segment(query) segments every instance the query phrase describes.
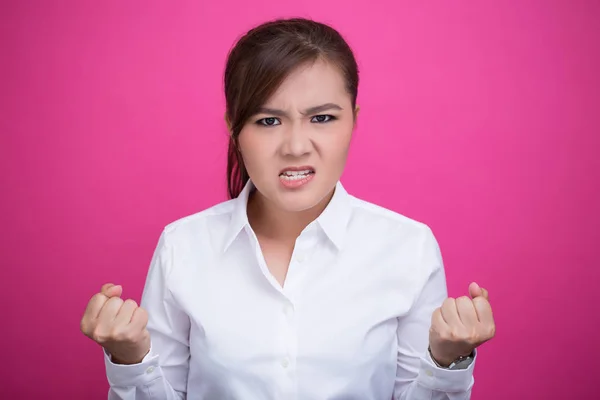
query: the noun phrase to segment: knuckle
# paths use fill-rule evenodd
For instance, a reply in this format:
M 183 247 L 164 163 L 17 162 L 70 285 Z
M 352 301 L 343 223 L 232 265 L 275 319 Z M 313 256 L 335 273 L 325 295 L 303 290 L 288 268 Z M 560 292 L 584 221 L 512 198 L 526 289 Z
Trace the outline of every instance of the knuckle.
M 471 345 L 477 344 L 481 342 L 481 336 L 479 332 L 476 329 L 472 329 L 469 335 L 465 338 L 465 342 Z
M 106 302 L 112 306 L 113 305 L 115 306 L 116 310 L 120 309 L 124 302 L 121 298 L 115 297 L 113 297 L 109 299 Z
M 80 331 L 87 335 L 90 334 L 90 324 L 87 320 L 86 318 L 83 318 L 80 323 Z
M 91 338 L 96 342 L 100 344 L 101 344 L 105 343 L 107 338 L 103 330 L 97 327 L 92 331 L 91 336 Z
M 110 333 L 110 339 L 116 342 L 121 342 L 125 341 L 125 334 L 122 330 L 118 329 L 113 329 Z
M 459 342 L 464 341 L 468 339 L 468 334 L 467 336 L 466 332 L 456 329 L 451 331 L 453 332 L 451 333 L 453 340 Z
M 148 321 L 148 315 L 147 311 L 143 308 L 142 307 L 138 307 L 138 308 L 136 311 L 136 313 L 138 313 L 141 319 L 147 323 Z
M 95 301 L 102 300 L 107 300 L 107 298 L 102 292 L 98 292 L 100 293 L 97 293 L 92 296 L 92 300 L 97 300 Z
M 473 326 L 470 330 L 470 334 L 469 336 L 473 338 L 475 337 L 479 337 L 481 335 L 480 331 L 477 326 Z
M 484 306 L 489 303 L 488 302 L 484 297 L 480 296 L 479 296 L 475 298 L 474 297 L 473 301 L 475 305 L 482 306 Z
M 119 341 L 124 342 L 135 344 L 137 344 L 141 339 L 139 332 L 136 331 L 131 329 L 127 329 L 120 332 Z
M 441 340 L 446 341 L 452 341 L 453 339 L 453 332 L 450 330 L 444 329 L 439 332 L 439 336 Z
M 453 328 L 449 331 L 448 335 L 449 339 L 453 342 L 464 342 L 468 340 L 469 340 L 469 336 L 467 332 L 465 330 Z
M 107 298 L 107 297 L 100 293 L 95 293 L 90 299 L 88 303 L 88 305 L 99 304 L 103 304 L 106 302 Z
M 143 336 L 139 333 L 141 332 L 133 331 L 132 332 L 128 332 L 128 333 L 126 336 L 128 341 L 134 344 L 137 344 L 141 342 L 143 338 Z
M 106 295 L 104 291 L 103 291 L 96 293 L 93 297 L 99 302 L 100 302 L 102 298 L 102 303 L 106 303 L 107 300 L 108 302 L 109 297 Z
M 437 328 L 437 327 L 439 324 L 439 311 L 436 309 L 432 314 L 432 315 L 430 319 L 430 327 L 433 328 Z
M 124 304 L 136 307 L 138 307 L 138 305 L 136 301 L 132 299 L 128 299 L 124 301 Z
M 125 341 L 126 341 L 126 331 L 118 327 L 115 327 L 111 330 L 110 335 L 111 339 L 118 342 Z
M 456 300 L 454 298 L 450 297 L 446 299 L 445 299 L 441 307 L 444 308 L 448 308 L 446 307 L 453 306 L 456 302 Z

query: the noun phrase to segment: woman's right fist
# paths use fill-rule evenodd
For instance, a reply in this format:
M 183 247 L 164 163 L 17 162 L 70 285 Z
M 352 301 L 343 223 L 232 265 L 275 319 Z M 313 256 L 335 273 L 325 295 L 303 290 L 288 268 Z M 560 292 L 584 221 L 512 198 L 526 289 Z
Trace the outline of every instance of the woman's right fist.
M 145 310 L 137 305 L 134 300 L 128 299 L 124 301 L 121 299 L 122 289 L 121 285 L 105 284 L 102 288 L 100 293 L 95 294 L 90 300 L 81 321 L 81 329 L 84 334 L 102 346 L 111 356 L 113 362 L 119 364 L 136 364 L 141 362 L 150 349 L 150 335 L 146 328 L 148 321 L 148 316 Z

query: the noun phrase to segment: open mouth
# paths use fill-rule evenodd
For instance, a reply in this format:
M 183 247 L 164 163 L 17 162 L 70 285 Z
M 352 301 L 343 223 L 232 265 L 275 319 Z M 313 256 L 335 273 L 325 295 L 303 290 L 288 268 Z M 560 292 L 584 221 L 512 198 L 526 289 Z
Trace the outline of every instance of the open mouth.
M 315 173 L 314 170 L 310 169 L 306 169 L 302 170 L 294 171 L 288 170 L 283 172 L 278 176 L 282 179 L 288 181 L 295 181 L 305 179 Z

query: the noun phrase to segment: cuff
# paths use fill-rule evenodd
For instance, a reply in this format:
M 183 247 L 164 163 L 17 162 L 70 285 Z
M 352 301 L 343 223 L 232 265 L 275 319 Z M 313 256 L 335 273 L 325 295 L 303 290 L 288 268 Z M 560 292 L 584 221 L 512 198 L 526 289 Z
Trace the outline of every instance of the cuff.
M 471 363 L 466 369 L 456 370 L 451 370 L 438 367 L 431 358 L 428 350 L 425 356 L 421 358 L 419 371 L 417 381 L 422 385 L 430 389 L 447 393 L 454 392 L 467 392 L 472 388 L 474 381 L 473 372 L 477 357 L 477 350 L 475 350 L 473 359 Z
M 112 362 L 110 353 L 103 349 L 107 377 L 110 386 L 121 387 L 133 387 L 147 384 L 162 375 L 159 363 L 159 356 L 154 354 L 151 347 L 149 352 L 144 358 L 141 363 L 128 365 L 116 364 Z

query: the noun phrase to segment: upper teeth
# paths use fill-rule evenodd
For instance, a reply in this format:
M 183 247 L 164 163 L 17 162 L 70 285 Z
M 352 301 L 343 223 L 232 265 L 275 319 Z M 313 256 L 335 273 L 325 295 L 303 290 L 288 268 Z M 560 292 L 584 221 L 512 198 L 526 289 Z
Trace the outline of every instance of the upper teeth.
M 290 176 L 305 175 L 310 173 L 312 171 L 308 170 L 303 170 L 305 171 L 284 171 L 283 174 L 284 175 Z

